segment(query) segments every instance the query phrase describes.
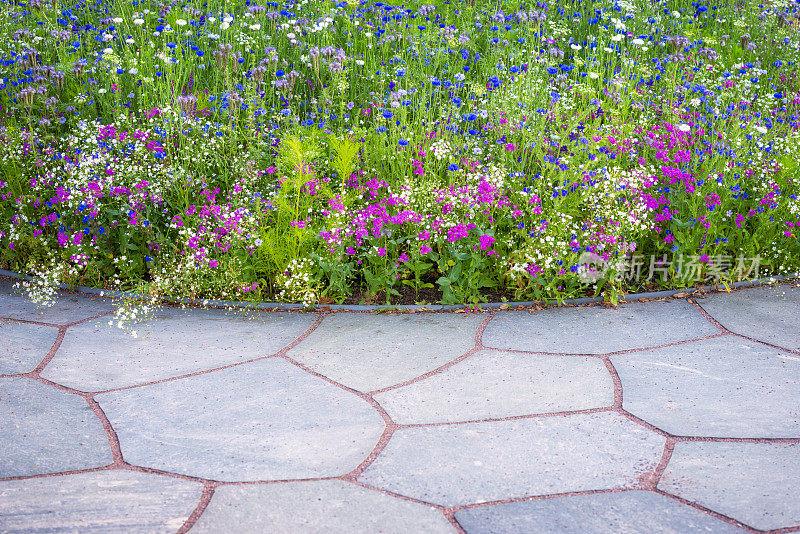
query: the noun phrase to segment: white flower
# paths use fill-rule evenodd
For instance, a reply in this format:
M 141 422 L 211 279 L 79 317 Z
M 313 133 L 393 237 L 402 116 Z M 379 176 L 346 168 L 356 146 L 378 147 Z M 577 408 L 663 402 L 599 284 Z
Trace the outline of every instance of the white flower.
M 599 74 L 594 72 L 590 72 L 589 75 L 590 78 L 593 79 L 597 79 L 599 76 Z
M 678 124 L 678 129 L 683 132 L 689 132 L 691 129 L 689 125 L 685 124 L 680 124 L 679 126 Z
M 576 51 L 582 50 L 580 49 L 583 48 L 579 45 L 575 44 L 571 44 L 570 47 L 572 49 Z
M 759 126 L 755 126 L 754 129 L 763 134 L 766 134 L 768 130 L 767 129 L 767 128 Z
M 637 38 L 633 40 L 632 39 L 632 43 L 636 45 L 643 45 L 645 41 L 639 38 Z
M 133 20 L 133 23 L 137 25 L 142 25 L 144 24 L 144 20 L 140 18 L 137 18 Z
M 221 29 L 224 30 L 228 29 L 229 27 L 229 23 L 227 22 L 223 22 L 220 26 Z
M 187 21 L 183 19 L 178 19 L 176 22 L 177 25 L 180 26 L 185 26 L 187 23 Z
M 287 33 L 286 37 L 289 39 L 295 39 L 296 37 L 296 35 L 295 34 L 290 32 L 291 33 Z
M 249 28 L 252 30 L 259 30 L 261 29 L 261 25 L 259 24 L 254 24 L 249 26 Z
M 624 37 L 625 36 L 621 34 L 617 34 L 611 37 L 611 39 L 612 41 L 617 42 L 621 41 Z
M 118 17 L 116 17 L 112 19 L 115 24 L 119 24 L 123 22 L 123 19 Z

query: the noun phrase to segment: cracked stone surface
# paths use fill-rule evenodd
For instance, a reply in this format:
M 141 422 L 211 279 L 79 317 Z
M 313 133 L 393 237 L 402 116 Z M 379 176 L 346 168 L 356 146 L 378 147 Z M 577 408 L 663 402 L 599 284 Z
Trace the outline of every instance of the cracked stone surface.
M 118 532 L 165 533 L 174 532 L 183 525 L 195 507 L 202 491 L 202 484 L 150 474 L 121 470 L 113 470 L 35 479 L 6 481 L 0 482 L 0 533 L 57 532 Z
M 595 358 L 533 355 L 485 350 L 431 377 L 404 387 L 375 395 L 375 399 L 385 408 L 394 421 L 400 424 L 451 422 L 505 417 L 517 415 L 581 410 L 610 406 L 615 398 L 613 382 L 602 360 Z
M 13 322 L 0 320 L 0 365 L 0 374 L 20 374 L 32 371 L 46 356 L 58 336 L 58 329 L 48 326 Z
M 261 532 L 726 532 L 768 529 L 800 533 L 800 393 L 800 331 L 797 327 L 797 290 L 789 284 L 710 296 L 702 302 L 708 314 L 691 298 L 623 304 L 617 309 L 594 307 L 480 313 L 262 313 L 252 320 L 226 311 L 162 309 L 137 340 L 107 325 L 112 303 L 61 293 L 56 307 L 42 312 L 11 292 L 9 280 L 0 277 L 0 390 L 0 531 Z
M 443 534 L 453 532 L 453 527 L 437 509 L 373 491 L 339 480 L 280 483 L 264 485 L 224 486 L 216 490 L 210 504 L 191 532 L 210 533 L 250 531 L 293 534 L 300 532 L 342 532 L 420 533 Z
M 675 435 L 741 437 L 800 437 L 800 358 L 764 345 L 733 336 L 725 336 L 701 341 L 611 357 L 625 391 L 623 407 L 652 424 Z
M 0 478 L 43 474 L 99 467 L 110 464 L 113 460 L 106 433 L 101 423 L 83 398 L 45 385 L 30 378 L 0 378 L 0 465 Z
M 710 294 L 697 302 L 715 319 L 733 332 L 792 350 L 800 350 L 800 287 L 784 284 L 751 288 L 729 293 Z
M 137 329 L 139 337 L 134 339 L 130 333 L 108 325 L 108 317 L 74 326 L 69 329 L 56 355 L 41 375 L 57 383 L 83 391 L 97 391 L 134 385 L 209 369 L 274 354 L 297 338 L 311 326 L 316 318 L 313 314 L 285 313 L 238 313 L 234 311 L 166 308 L 158 311 L 152 319 Z
M 615 309 L 599 307 L 549 309 L 530 313 L 526 311 L 515 311 L 499 314 L 487 327 L 483 336 L 483 344 L 488 347 L 510 350 L 521 350 L 535 352 L 583 354 L 604 354 L 618 351 L 655 346 L 717 334 L 719 330 L 712 325 L 690 304 L 682 300 L 656 302 L 630 303 Z
M 631 487 L 654 470 L 663 451 L 664 439 L 615 413 L 600 413 L 557 417 L 404 429 L 396 432 L 384 451 L 359 479 L 365 483 L 428 502 L 450 506 L 538 495 L 619 487 Z
M 316 371 L 345 385 L 360 391 L 376 390 L 402 382 L 432 370 L 458 357 L 474 347 L 474 338 L 477 327 L 484 318 L 480 313 L 468 316 L 451 314 L 373 315 L 350 313 L 338 313 L 326 317 L 320 326 L 304 341 L 289 352 L 289 356 Z
M 79 295 L 60 292 L 53 307 L 41 308 L 32 303 L 23 295 L 14 290 L 13 286 L 16 281 L 0 275 L 0 317 L 7 318 L 36 321 L 53 324 L 64 325 L 87 319 L 94 316 L 112 311 L 114 307 L 108 300 Z
M 267 480 L 335 476 L 346 473 L 358 466 L 376 444 L 386 426 L 379 414 L 363 400 L 335 386 L 313 377 L 282 359 L 273 358 L 215 372 L 147 386 L 97 395 L 97 400 L 118 433 L 123 456 L 133 464 L 222 481 Z
M 738 520 L 754 528 L 763 530 L 776 529 L 800 525 L 800 444 L 768 443 L 685 442 L 676 444 L 671 460 L 658 487 L 667 492 L 684 498 Z
M 549 534 L 557 532 L 563 534 L 638 534 L 642 533 L 683 534 L 691 532 L 711 532 L 719 534 L 733 534 L 747 531 L 664 496 L 646 490 L 569 496 L 531 501 L 524 501 L 477 507 L 458 511 L 455 517 L 468 534 Z

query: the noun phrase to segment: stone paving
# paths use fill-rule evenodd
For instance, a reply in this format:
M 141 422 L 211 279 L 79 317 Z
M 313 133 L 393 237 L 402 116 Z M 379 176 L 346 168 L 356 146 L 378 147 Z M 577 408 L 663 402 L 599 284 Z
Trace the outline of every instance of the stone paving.
M 789 283 L 700 296 L 623 304 L 619 308 L 592 307 L 459 313 L 268 312 L 163 308 L 141 328 L 138 339 L 107 325 L 113 302 L 64 293 L 54 308 L 39 310 L 14 293 L 8 278 L 0 280 L 0 532 L 318 532 L 479 533 L 800 532 L 800 287 Z

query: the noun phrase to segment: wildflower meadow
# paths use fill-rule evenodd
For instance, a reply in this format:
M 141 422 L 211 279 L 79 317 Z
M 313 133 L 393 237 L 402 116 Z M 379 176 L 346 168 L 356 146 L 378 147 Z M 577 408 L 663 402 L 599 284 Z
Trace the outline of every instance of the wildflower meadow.
M 557 301 L 572 297 L 601 296 L 614 303 L 627 292 L 691 286 L 800 271 L 800 30 L 798 1 L 578 0 L 474 2 L 286 1 L 0 0 L 0 267 L 39 277 L 30 286 L 32 297 L 46 299 L 57 282 L 136 291 L 156 299 L 191 298 L 305 303 L 377 302 L 478 303 L 491 299 Z

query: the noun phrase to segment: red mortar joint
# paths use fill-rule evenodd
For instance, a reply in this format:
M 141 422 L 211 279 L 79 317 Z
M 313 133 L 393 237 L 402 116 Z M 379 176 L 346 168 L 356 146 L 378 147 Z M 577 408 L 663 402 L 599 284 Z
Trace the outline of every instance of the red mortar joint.
M 709 314 L 702 306 L 697 303 L 695 298 L 688 298 L 688 302 L 693 305 L 698 312 L 710 322 L 724 333 L 733 333 L 725 327 Z
M 66 334 L 67 326 L 60 326 L 58 329 L 58 333 L 53 345 L 44 358 L 34 369 L 30 374 L 32 378 L 38 378 L 39 375 L 54 357 L 62 342 Z
M 87 322 L 93 320 L 110 315 L 114 312 L 112 311 L 108 311 L 102 313 L 72 322 L 65 325 L 68 326 L 72 326 Z
M 442 511 L 446 508 L 444 506 L 404 495 L 380 488 L 357 480 L 353 480 L 340 477 L 339 479 L 353 484 L 362 488 L 377 492 L 378 493 L 396 498 L 402 500 L 419 504 Z
M 44 326 L 58 328 L 62 328 L 70 325 L 64 325 L 33 320 L 27 319 L 16 318 L 8 317 L 0 317 L 0 320 L 19 323 L 26 324 L 31 324 L 40 326 Z
M 657 487 L 670 460 L 673 453 L 676 440 L 673 438 L 667 438 L 665 444 L 663 453 L 661 458 L 655 469 L 647 479 L 642 479 L 642 489 L 646 489 L 655 490 Z
M 442 372 L 459 363 L 478 352 L 488 349 L 481 344 L 483 332 L 488 324 L 497 312 L 494 311 L 487 314 L 487 316 L 478 326 L 475 336 L 475 345 L 463 354 L 448 362 L 428 372 L 403 382 L 368 392 L 369 397 L 388 391 L 400 388 L 428 378 Z
M 478 423 L 488 423 L 521 420 L 539 418 L 562 417 L 567 417 L 577 415 L 600 413 L 615 411 L 614 407 L 608 406 L 606 407 L 592 408 L 577 410 L 531 414 L 526 414 L 494 418 L 479 419 L 455 421 L 427 423 L 398 424 L 396 429 L 421 428 L 445 426 L 451 426 Z
M 618 488 L 575 491 L 540 495 L 528 496 L 475 503 L 466 504 L 450 508 L 455 512 L 468 509 L 497 505 L 531 501 L 546 500 L 564 497 L 583 496 L 608 493 L 619 493 L 633 490 L 637 488 L 623 487 Z
M 183 534 L 189 531 L 199 519 L 208 506 L 214 494 L 215 490 L 220 484 L 217 482 L 205 482 L 200 499 L 196 508 L 192 512 L 181 527 L 177 531 L 178 534 Z
M 326 314 L 319 315 L 313 324 L 301 335 L 289 344 L 273 354 L 265 355 L 234 363 L 220 366 L 209 369 L 202 370 L 162 379 L 126 386 L 97 391 L 93 392 L 94 395 L 104 393 L 116 392 L 169 382 L 182 379 L 206 374 L 255 362 L 270 358 L 283 357 L 288 351 L 310 335 L 319 325 Z
M 456 509 L 454 508 L 446 508 L 441 511 L 445 517 L 450 523 L 458 533 L 465 533 L 465 531 L 458 522 L 455 517 Z
M 661 490 L 656 488 L 651 491 L 691 507 L 708 514 L 720 520 L 738 527 L 750 533 L 762 533 L 764 531 L 753 528 L 733 518 L 724 515 L 703 506 L 697 503 Z M 769 531 L 773 533 L 777 531 Z
M 609 357 L 605 356 L 602 359 L 611 377 L 613 384 L 614 392 L 613 409 L 621 409 L 623 402 L 623 386 L 618 373 Z

